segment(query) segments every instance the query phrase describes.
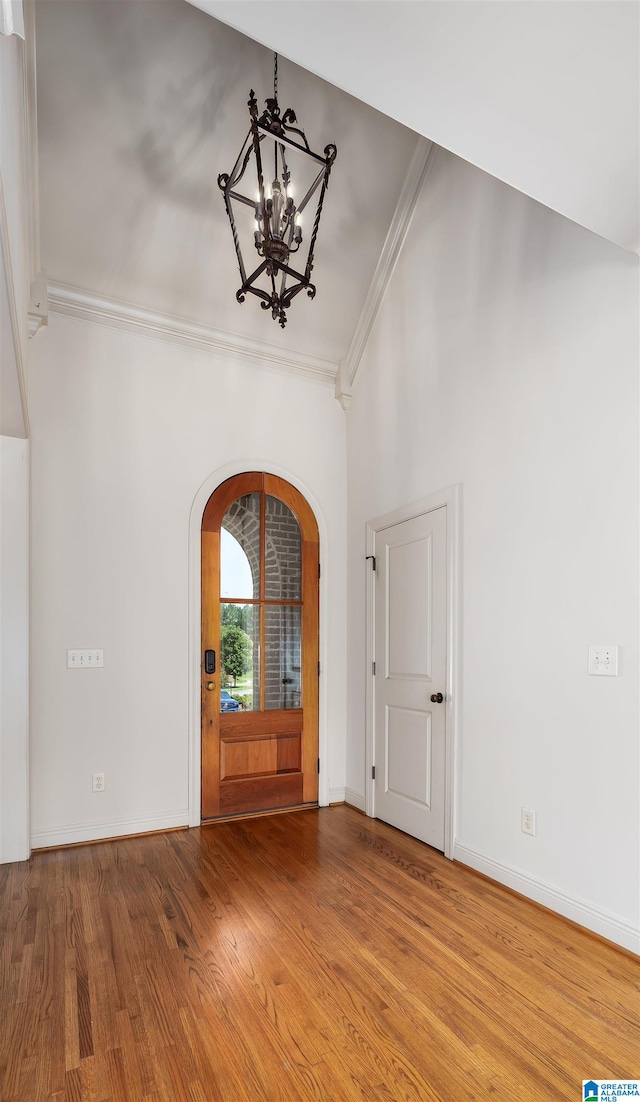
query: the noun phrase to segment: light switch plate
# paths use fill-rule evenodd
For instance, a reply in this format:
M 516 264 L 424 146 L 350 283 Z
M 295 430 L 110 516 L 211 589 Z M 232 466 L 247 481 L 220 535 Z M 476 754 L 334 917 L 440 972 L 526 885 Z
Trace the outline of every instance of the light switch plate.
M 72 669 L 79 669 L 104 667 L 104 654 L 103 650 L 97 649 L 72 649 L 67 651 L 67 668 Z
M 608 676 L 618 676 L 618 646 L 604 646 L 590 646 L 589 650 L 588 673 L 591 675 Z

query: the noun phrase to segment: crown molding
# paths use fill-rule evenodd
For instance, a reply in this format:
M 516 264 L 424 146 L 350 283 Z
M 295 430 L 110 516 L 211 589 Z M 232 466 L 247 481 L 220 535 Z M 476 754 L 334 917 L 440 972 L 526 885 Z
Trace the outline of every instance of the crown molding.
M 336 397 L 343 409 L 347 409 L 360 368 L 363 355 L 385 293 L 408 233 L 419 195 L 437 147 L 426 138 L 419 136 L 398 202 L 358 321 L 345 359 L 341 362 L 336 384 Z
M 344 362 L 340 361 L 339 369 L 336 375 L 334 393 L 336 399 L 342 408 L 343 412 L 347 413 L 351 402 L 352 392 L 350 385 L 346 381 Z
M 25 39 L 22 0 L 12 0 L 11 4 L 4 0 L 0 0 L 0 33 L 4 36 L 9 36 L 14 35 L 20 38 Z
M 48 322 L 48 308 L 47 285 L 45 276 L 43 272 L 39 272 L 35 280 L 32 282 L 30 290 L 30 299 L 28 313 L 28 327 L 30 340 L 41 328 L 47 326 Z
M 286 350 L 266 342 L 258 341 L 191 322 L 175 316 L 153 312 L 130 303 L 95 296 L 81 289 L 60 283 L 48 284 L 48 299 L 49 311 L 92 323 L 143 335 L 193 349 L 197 349 L 218 355 L 237 357 L 251 364 L 284 372 L 334 388 L 338 364 L 334 361 L 300 352 Z

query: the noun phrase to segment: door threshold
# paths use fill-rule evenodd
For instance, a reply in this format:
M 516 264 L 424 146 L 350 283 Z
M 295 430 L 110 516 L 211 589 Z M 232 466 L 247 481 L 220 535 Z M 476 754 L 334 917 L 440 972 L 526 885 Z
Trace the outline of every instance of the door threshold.
M 317 810 L 320 805 L 316 802 L 289 806 L 282 808 L 276 808 L 250 812 L 243 812 L 206 819 L 202 819 L 200 825 L 204 826 L 241 820 L 245 820 L 268 816 L 279 815 L 308 810 Z

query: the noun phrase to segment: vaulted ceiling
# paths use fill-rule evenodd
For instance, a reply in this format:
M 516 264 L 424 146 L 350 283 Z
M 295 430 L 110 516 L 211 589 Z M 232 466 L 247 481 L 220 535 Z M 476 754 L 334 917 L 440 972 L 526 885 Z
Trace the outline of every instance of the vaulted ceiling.
M 307 356 L 327 380 L 362 336 L 375 305 L 366 293 L 380 275 L 376 270 L 399 199 L 407 204 L 407 180 L 432 140 L 624 248 L 638 248 L 638 5 L 606 0 L 497 3 L 486 0 L 307 0 L 293 5 L 289 0 L 197 0 L 197 6 L 182 0 L 36 0 L 36 21 L 41 253 L 55 308 L 75 312 L 89 301 L 95 316 L 151 314 L 214 333 L 216 342 L 261 349 L 265 357 Z M 316 255 L 317 299 L 297 297 L 284 333 L 254 299 L 237 305 L 238 269 L 216 176 L 232 167 L 248 128 L 247 97 L 253 87 L 261 103 L 272 90 L 273 47 L 280 53 L 279 88 L 281 105 L 294 107 L 314 149 L 334 141 L 338 148 Z
M 277 46 L 290 58 L 545 205 L 632 252 L 640 248 L 639 156 L 640 134 L 640 7 L 635 0 L 386 0 L 306 0 L 294 13 L 288 0 L 192 0 L 202 8 L 271 47 Z
M 224 333 L 327 360 L 334 367 L 348 350 L 418 138 L 409 129 L 285 59 L 279 61 L 279 96 L 282 107 L 293 106 L 313 149 L 334 142 L 339 150 L 323 212 L 314 271 L 318 292 L 313 302 L 301 294 L 292 306 L 285 332 L 251 298 L 240 306 L 235 299 L 239 278 L 232 237 L 216 177 L 232 168 L 250 124 L 246 100 L 252 87 L 261 103 L 273 90 L 273 53 L 182 0 L 139 2 L 132 0 L 44 0 L 37 5 L 36 26 L 42 264 L 48 280 L 68 303 L 73 291 L 174 317 Z

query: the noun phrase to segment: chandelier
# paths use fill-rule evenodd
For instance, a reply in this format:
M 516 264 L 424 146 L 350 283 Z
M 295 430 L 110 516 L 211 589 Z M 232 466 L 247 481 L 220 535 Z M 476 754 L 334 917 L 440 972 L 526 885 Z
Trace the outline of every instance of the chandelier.
M 294 111 L 288 107 L 281 116 L 278 100 L 278 57 L 274 54 L 274 97 L 267 99 L 264 112 L 259 116 L 255 92 L 251 89 L 249 101 L 250 129 L 231 173 L 222 173 L 218 177 L 231 227 L 242 284 L 236 293 L 237 302 L 243 303 L 248 293 L 260 298 L 262 310 L 271 310 L 272 317 L 283 329 L 286 324 L 286 311 L 297 294 L 304 289 L 310 298 L 315 298 L 316 288 L 311 280 L 316 242 L 325 194 L 337 150 L 333 143 L 324 147 L 324 157 L 312 151 L 303 131 L 295 126 L 297 119 Z M 256 250 L 259 259 L 257 266 L 248 276 L 242 253 L 241 240 Z M 254 195 L 242 194 L 249 188 L 248 177 L 258 181 Z

